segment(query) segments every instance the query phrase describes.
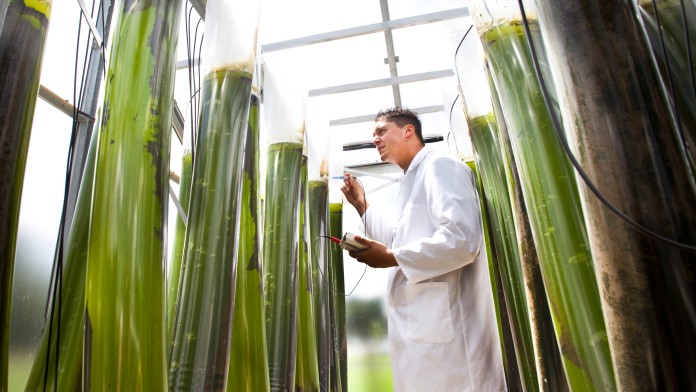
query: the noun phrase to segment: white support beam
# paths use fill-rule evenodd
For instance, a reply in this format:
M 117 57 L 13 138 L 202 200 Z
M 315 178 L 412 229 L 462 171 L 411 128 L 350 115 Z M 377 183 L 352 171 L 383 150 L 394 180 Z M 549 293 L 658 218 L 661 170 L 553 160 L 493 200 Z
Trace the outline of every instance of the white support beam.
M 309 91 L 309 97 L 313 97 L 347 92 L 402 84 L 428 80 L 445 78 L 454 76 L 454 71 L 450 69 L 446 69 L 444 70 L 434 71 L 388 78 L 348 84 L 327 87 L 323 88 L 315 89 Z
M 459 8 L 414 16 L 344 29 L 298 38 L 267 44 L 261 46 L 261 51 L 266 53 L 314 44 L 349 38 L 374 33 L 390 30 L 409 27 L 459 18 L 469 16 L 469 12 L 468 7 Z
M 442 11 L 393 20 L 334 31 L 261 45 L 261 49 L 262 53 L 277 51 L 337 40 L 350 38 L 363 35 L 382 32 L 395 29 L 411 27 L 425 24 L 460 18 L 469 16 L 469 12 L 468 7 L 459 8 Z M 186 59 L 177 61 L 176 66 L 177 70 L 184 69 L 189 66 L 189 61 Z M 201 4 L 200 0 L 192 2 L 197 11 Z M 191 61 L 195 63 L 200 60 L 196 58 Z

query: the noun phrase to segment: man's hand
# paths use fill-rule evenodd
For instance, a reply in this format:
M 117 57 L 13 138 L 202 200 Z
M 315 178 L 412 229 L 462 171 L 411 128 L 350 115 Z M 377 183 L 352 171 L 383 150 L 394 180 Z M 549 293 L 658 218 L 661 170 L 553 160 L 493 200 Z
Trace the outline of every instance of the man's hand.
M 355 207 L 355 208 L 361 217 L 369 206 L 365 198 L 365 193 L 363 188 L 359 181 L 349 173 L 345 173 L 344 183 L 341 189 L 346 198 L 349 203 Z
M 363 250 L 349 252 L 350 256 L 367 265 L 373 268 L 386 268 L 395 266 L 399 266 L 391 251 L 385 244 L 377 241 L 367 239 L 357 235 L 353 238 L 358 242 L 369 247 Z

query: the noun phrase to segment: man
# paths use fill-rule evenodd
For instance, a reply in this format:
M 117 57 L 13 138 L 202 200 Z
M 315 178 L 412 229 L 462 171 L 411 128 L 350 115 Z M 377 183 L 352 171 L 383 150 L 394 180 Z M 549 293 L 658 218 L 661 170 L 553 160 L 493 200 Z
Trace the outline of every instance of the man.
M 389 275 L 387 308 L 390 351 L 395 390 L 420 392 L 463 391 L 506 391 L 499 337 L 483 236 L 480 209 L 472 172 L 465 164 L 451 156 L 435 152 L 425 148 L 418 114 L 399 107 L 378 112 L 372 139 L 382 161 L 398 165 L 404 172 L 396 203 L 400 216 L 396 222 L 388 222 L 383 219 L 378 208 L 370 208 L 361 185 L 355 178 L 347 173 L 341 190 L 363 219 L 368 239 L 357 236 L 355 240 L 369 247 L 364 250 L 350 253 L 351 257 L 374 268 L 393 267 Z

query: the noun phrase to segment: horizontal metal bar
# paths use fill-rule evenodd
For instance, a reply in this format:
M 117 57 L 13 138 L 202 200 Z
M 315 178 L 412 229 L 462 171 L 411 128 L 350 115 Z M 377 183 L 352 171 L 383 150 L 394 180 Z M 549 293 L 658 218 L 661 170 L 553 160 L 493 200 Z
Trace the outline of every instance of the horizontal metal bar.
M 72 118 L 75 112 L 75 107 L 66 100 L 61 97 L 44 86 L 40 84 L 39 89 L 39 97 L 45 101 L 58 109 L 67 115 Z M 78 115 L 78 121 L 82 122 L 90 120 L 94 120 L 94 118 L 87 114 L 81 111 L 77 111 Z
M 185 121 L 176 101 L 175 99 L 173 103 L 173 108 L 172 125 L 176 135 L 181 143 L 183 144 L 184 140 L 184 125 Z
M 380 32 L 396 29 L 409 27 L 469 16 L 469 12 L 468 7 L 459 8 L 442 11 L 387 21 L 344 29 L 308 36 L 272 43 L 261 45 L 261 51 L 265 53 L 282 50 L 314 44 Z
M 329 126 L 336 126 L 356 124 L 357 123 L 370 122 L 374 121 L 374 119 L 377 113 L 371 114 L 344 118 L 331 120 L 329 123 Z M 413 108 L 411 110 L 419 114 L 435 113 L 439 112 L 443 112 L 445 109 L 443 105 L 436 105 L 434 106 L 429 106 L 425 107 Z
M 454 71 L 451 69 L 444 69 L 446 70 L 433 71 L 416 74 L 400 76 L 354 83 L 327 87 L 310 90 L 308 94 L 311 97 L 342 93 L 353 91 L 390 86 L 435 79 L 445 78 L 454 76 Z

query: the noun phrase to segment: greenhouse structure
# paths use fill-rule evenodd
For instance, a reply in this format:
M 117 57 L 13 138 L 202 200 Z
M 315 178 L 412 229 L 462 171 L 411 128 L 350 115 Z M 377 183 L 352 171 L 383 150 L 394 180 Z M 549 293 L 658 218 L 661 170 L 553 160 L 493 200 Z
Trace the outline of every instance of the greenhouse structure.
M 0 391 L 316 391 L 349 392 L 396 391 L 387 317 L 390 307 L 389 268 L 370 268 L 338 244 L 346 232 L 364 235 L 366 223 L 341 192 L 347 173 L 358 179 L 371 206 L 400 219 L 395 203 L 405 169 L 381 159 L 376 147 L 375 117 L 382 109 L 405 107 L 419 114 L 425 147 L 466 163 L 474 174 L 484 238 L 479 251 L 487 262 L 507 391 L 696 391 L 696 0 L 436 0 L 358 0 L 350 2 L 255 0 L 93 0 L 0 0 Z

